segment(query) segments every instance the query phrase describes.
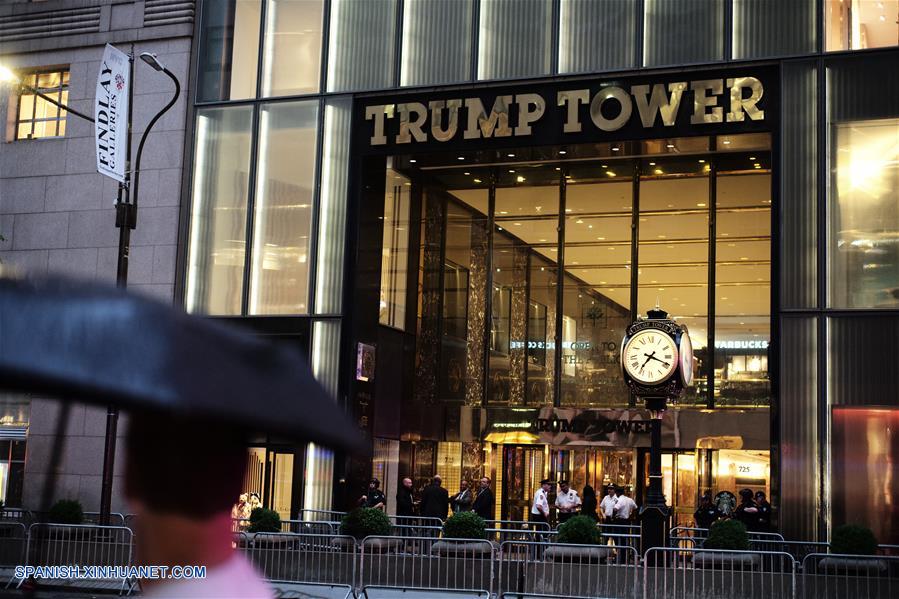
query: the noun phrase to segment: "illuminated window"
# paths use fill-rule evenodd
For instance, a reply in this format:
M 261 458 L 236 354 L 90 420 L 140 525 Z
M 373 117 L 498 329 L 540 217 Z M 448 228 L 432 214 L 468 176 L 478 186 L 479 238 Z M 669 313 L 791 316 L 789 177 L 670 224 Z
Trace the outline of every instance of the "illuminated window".
M 67 112 L 34 93 L 29 93 L 28 87 L 33 88 L 45 95 L 63 104 L 68 103 L 69 70 L 55 70 L 32 73 L 22 76 L 23 92 L 18 98 L 15 140 L 20 140 L 53 137 L 61 137 L 65 135 Z
M 827 50 L 853 50 L 898 45 L 899 41 L 899 0 L 827 0 L 826 5 L 827 35 L 826 40 Z

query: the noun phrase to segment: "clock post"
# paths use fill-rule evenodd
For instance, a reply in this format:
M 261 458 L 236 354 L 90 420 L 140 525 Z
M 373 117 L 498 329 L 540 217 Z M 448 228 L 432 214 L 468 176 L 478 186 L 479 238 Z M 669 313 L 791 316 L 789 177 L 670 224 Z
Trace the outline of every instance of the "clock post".
M 622 343 L 621 356 L 623 377 L 630 390 L 639 398 L 645 401 L 645 405 L 651 416 L 651 433 L 649 486 L 641 512 L 641 540 L 643 552 L 652 547 L 666 547 L 670 512 L 662 487 L 661 454 L 661 421 L 669 400 L 678 398 L 686 387 L 692 384 L 693 366 L 692 346 L 687 328 L 670 319 L 665 311 L 657 308 L 648 312 L 647 318 L 634 321 L 627 329 Z

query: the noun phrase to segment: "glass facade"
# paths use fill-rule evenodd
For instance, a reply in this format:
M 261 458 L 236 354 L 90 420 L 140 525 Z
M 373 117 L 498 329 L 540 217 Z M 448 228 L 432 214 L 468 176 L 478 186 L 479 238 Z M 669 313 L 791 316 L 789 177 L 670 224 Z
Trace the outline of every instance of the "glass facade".
M 183 298 L 188 311 L 219 316 L 309 318 L 311 361 L 320 379 L 339 396 L 347 392 L 350 359 L 340 352 L 361 340 L 344 319 L 363 301 L 376 305 L 375 327 L 403 337 L 417 362 L 396 380 L 403 393 L 414 388 L 423 412 L 414 418 L 371 415 L 385 438 L 422 434 L 414 450 L 402 438 L 396 463 L 413 465 L 416 482 L 438 471 L 438 457 L 452 457 L 452 477 L 491 472 L 498 504 L 528 490 L 527 470 L 580 472 L 580 464 L 600 463 L 613 472 L 614 453 L 560 455 L 549 446 L 518 453 L 506 445 L 535 443 L 527 430 L 493 429 L 496 442 L 478 443 L 448 437 L 427 422 L 436 401 L 471 406 L 629 410 L 633 400 L 619 389 L 613 351 L 629 318 L 663 301 L 690 328 L 696 348 L 695 385 L 683 406 L 730 408 L 776 405 L 778 417 L 770 457 L 770 486 L 782 532 L 793 538 L 824 538 L 850 498 L 838 499 L 828 482 L 857 447 L 858 430 L 877 425 L 877 418 L 837 415 L 835 409 L 891 410 L 899 404 L 878 378 L 848 358 L 844 343 L 872 334 L 870 322 L 895 319 L 898 310 L 899 78 L 885 77 L 899 61 L 899 1 L 837 0 L 646 0 L 639 2 L 568 0 L 303 0 L 227 0 L 200 4 L 189 204 L 185 210 Z M 780 72 L 775 132 L 761 145 L 750 136 L 712 136 L 700 127 L 688 138 L 631 143 L 579 164 L 547 159 L 503 160 L 480 171 L 458 169 L 467 184 L 417 184 L 405 167 L 393 169 L 410 183 L 373 234 L 380 251 L 366 268 L 373 281 L 363 294 L 349 295 L 361 230 L 355 213 L 360 176 L 351 149 L 355 94 L 417 86 L 437 86 L 575 74 L 605 79 L 654 67 L 716 68 L 756 59 L 778 61 Z M 756 463 L 762 456 L 705 455 L 730 448 L 708 447 L 670 458 L 672 494 L 695 490 L 684 474 L 692 466 L 702 486 L 706 464 Z M 331 494 L 315 480 L 335 468 L 333 457 L 313 448 L 292 454 L 296 464 L 314 457 L 315 469 L 293 476 L 292 503 L 324 506 Z M 640 454 L 628 453 L 627 484 L 640 485 Z M 883 431 L 873 431 L 868 455 L 876 455 Z M 895 363 L 896 350 L 884 340 L 882 352 Z M 587 465 L 583 480 L 597 480 Z M 395 405 L 379 396 L 374 405 Z

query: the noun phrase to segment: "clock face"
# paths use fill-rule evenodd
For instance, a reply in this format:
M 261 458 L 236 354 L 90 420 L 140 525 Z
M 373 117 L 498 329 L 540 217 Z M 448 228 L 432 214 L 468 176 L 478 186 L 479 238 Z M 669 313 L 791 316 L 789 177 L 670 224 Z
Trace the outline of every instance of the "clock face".
M 679 349 L 681 368 L 681 375 L 684 386 L 691 386 L 693 379 L 693 356 L 692 343 L 688 333 L 685 328 L 680 339 Z
M 623 351 L 622 358 L 625 370 L 633 379 L 642 384 L 655 384 L 666 380 L 678 366 L 678 353 L 673 340 L 670 336 L 656 329 L 649 329 L 637 333 L 628 341 Z

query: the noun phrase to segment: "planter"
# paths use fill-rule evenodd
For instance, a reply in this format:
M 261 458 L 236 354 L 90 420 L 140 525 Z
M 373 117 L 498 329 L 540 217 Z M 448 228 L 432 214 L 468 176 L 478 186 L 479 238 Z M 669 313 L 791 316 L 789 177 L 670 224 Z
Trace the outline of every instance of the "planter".
M 494 544 L 485 541 L 463 540 L 450 540 L 436 541 L 431 548 L 431 554 L 436 556 L 447 557 L 486 558 L 492 557 L 494 550 Z
M 544 557 L 547 561 L 571 563 L 601 563 L 607 560 L 614 555 L 614 549 L 608 546 L 590 545 L 577 546 L 567 545 L 549 546 L 544 553 Z
M 886 573 L 888 569 L 886 561 L 872 557 L 859 557 L 857 558 L 840 556 L 842 557 L 828 557 L 820 559 L 817 564 L 816 571 L 831 574 L 854 575 L 877 575 Z
M 749 552 L 732 552 L 722 553 L 704 552 L 698 551 L 693 556 L 693 564 L 694 568 L 713 569 L 750 570 L 758 569 L 761 565 L 761 556 L 755 553 Z
M 285 549 L 293 546 L 299 543 L 298 538 L 293 535 L 274 533 L 247 533 L 247 536 L 253 546 L 259 548 Z
M 369 538 L 362 541 L 362 548 L 363 552 L 373 554 L 398 553 L 402 551 L 405 543 L 402 538 L 391 538 L 377 537 L 375 538 Z

